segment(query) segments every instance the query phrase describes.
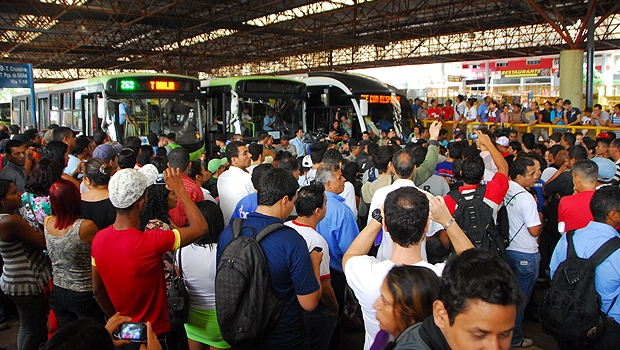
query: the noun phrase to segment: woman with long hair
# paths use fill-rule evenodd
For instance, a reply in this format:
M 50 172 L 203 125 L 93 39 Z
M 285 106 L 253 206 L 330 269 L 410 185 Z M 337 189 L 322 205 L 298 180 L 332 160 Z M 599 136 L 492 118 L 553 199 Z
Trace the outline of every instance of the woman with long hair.
M 217 242 L 221 233 L 225 229 L 223 214 L 218 205 L 211 201 L 207 200 L 195 203 L 203 215 L 209 226 L 208 232 L 192 244 L 179 250 L 177 262 L 181 261 L 181 267 L 188 292 L 190 309 L 188 320 L 185 327 L 189 341 L 189 350 L 207 350 L 226 349 L 231 347 L 222 339 L 215 309 L 215 286 Z
M 67 144 L 60 141 L 51 141 L 46 145 L 42 155 L 42 159 L 48 159 L 54 161 L 60 165 L 64 170 L 67 166 L 69 158 L 68 148 Z M 69 181 L 75 185 L 79 190 L 80 183 L 74 178 L 70 175 L 63 172 L 61 178 Z
M 434 301 L 438 298 L 440 287 L 440 280 L 434 272 L 426 267 L 412 266 L 395 266 L 388 273 L 381 288 L 381 295 L 373 305 L 376 311 L 376 317 L 379 322 L 381 330 L 385 331 L 396 339 L 388 344 L 384 349 L 409 349 L 413 343 L 409 335 L 413 325 L 432 315 Z
M 99 322 L 104 323 L 103 313 L 93 295 L 92 283 L 91 254 L 90 245 L 98 230 L 97 226 L 90 220 L 80 218 L 81 212 L 81 201 L 78 189 L 68 180 L 60 179 L 53 184 L 49 191 L 52 213 L 45 221 L 44 226 L 45 237 L 54 275 L 53 285 L 50 295 L 50 305 L 61 327 L 79 318 L 89 317 Z
M 0 279 L 0 288 L 16 304 L 20 320 L 20 327 L 16 346 L 20 350 L 37 350 L 40 344 L 47 340 L 47 310 L 43 291 L 44 287 L 51 278 L 51 272 L 43 252 L 46 248 L 44 235 L 41 231 L 35 230 L 20 216 L 15 214 L 16 210 L 22 206 L 21 194 L 13 182 L 5 179 L 0 179 L 0 255 L 4 262 L 3 270 Z
M 115 170 L 111 165 L 100 158 L 93 158 L 86 162 L 84 169 L 83 183 L 89 190 L 81 194 L 81 202 L 82 218 L 92 220 L 99 229 L 103 229 L 108 227 L 113 224 L 116 218 L 116 210 L 109 199 L 108 184 Z
M 35 229 L 41 229 L 46 217 L 51 215 L 51 206 L 49 200 L 49 189 L 53 183 L 61 178 L 62 173 L 62 169 L 60 165 L 53 161 L 48 159 L 43 159 L 34 166 L 27 178 L 25 188 L 26 192 L 22 193 L 22 207 L 19 208 L 20 215 Z
M 149 230 L 157 228 L 168 230 L 176 228 L 176 226 L 171 221 L 168 212 L 177 205 L 177 198 L 175 193 L 169 190 L 163 181 L 159 181 L 155 184 L 146 189 L 147 197 L 146 207 L 141 216 L 141 225 L 145 230 Z
M 155 153 L 152 146 L 148 145 L 142 145 L 138 156 L 137 159 L 137 164 L 141 167 L 145 165 L 150 163 L 151 159 L 155 156 Z

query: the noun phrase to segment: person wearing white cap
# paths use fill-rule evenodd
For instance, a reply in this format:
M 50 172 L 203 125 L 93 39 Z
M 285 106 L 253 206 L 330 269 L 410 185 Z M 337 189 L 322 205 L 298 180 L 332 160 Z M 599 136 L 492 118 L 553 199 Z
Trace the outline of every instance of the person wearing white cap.
M 164 179 L 169 189 L 175 193 L 185 209 L 190 226 L 171 230 L 152 229 L 146 234 L 140 230 L 140 215 L 146 207 L 145 189 L 156 182 L 158 171 L 153 165 L 147 164 L 139 170 L 127 169 L 119 170 L 111 179 L 109 185 L 109 197 L 117 212 L 114 224 L 98 232 L 92 243 L 91 254 L 92 258 L 93 292 L 98 303 L 108 318 L 117 313 L 131 317 L 133 322 L 151 322 L 153 330 L 163 344 L 170 329 L 165 281 L 163 273 L 162 256 L 167 252 L 189 244 L 207 232 L 208 226 L 204 218 L 184 188 L 179 169 L 165 169 Z
M 510 155 L 508 148 L 510 142 L 507 136 L 501 136 L 496 140 L 496 144 L 498 149 L 503 157 L 505 158 Z

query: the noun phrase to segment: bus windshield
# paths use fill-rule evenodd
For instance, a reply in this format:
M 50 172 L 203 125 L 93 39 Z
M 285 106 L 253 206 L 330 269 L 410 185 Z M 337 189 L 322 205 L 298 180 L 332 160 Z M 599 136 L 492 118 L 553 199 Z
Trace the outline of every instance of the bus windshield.
M 108 129 L 115 127 L 114 121 L 117 112 L 120 115 L 119 122 L 126 120 L 122 132 L 124 136 L 137 135 L 146 135 L 152 132 L 159 135 L 172 132 L 176 134 L 177 143 L 184 146 L 200 141 L 202 132 L 202 121 L 200 117 L 200 108 L 199 99 L 188 97 L 164 98 L 150 98 L 135 96 L 125 99 L 107 99 L 108 107 L 107 125 Z M 123 111 L 127 112 L 124 116 Z
M 242 130 L 248 126 L 252 127 L 249 122 L 253 124 L 255 134 L 265 131 L 270 132 L 275 131 L 295 133 L 297 128 L 302 126 L 302 119 L 303 107 L 302 100 L 295 98 L 239 98 L 239 105 L 237 115 L 241 117 Z

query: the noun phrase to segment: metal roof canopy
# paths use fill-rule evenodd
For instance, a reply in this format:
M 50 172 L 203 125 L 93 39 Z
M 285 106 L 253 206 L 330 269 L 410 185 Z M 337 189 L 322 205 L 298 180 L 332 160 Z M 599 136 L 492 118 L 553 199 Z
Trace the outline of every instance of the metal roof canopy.
M 197 0 L 5 0 L 0 8 L 0 53 L 2 61 L 33 63 L 38 81 L 66 80 L 106 73 L 136 70 L 162 71 L 193 75 L 203 72 L 214 74 L 250 74 L 269 71 L 301 71 L 360 68 L 371 66 L 454 61 L 557 53 L 564 48 L 580 48 L 584 45 L 587 18 L 594 13 L 597 24 L 597 45 L 601 50 L 620 47 L 620 2 L 616 0 L 571 0 L 560 2 L 553 0 L 434 0 L 333 0 L 316 2 L 296 0 L 217 0 L 213 1 Z M 547 30 L 553 31 L 556 37 L 550 39 Z M 459 41 L 459 50 L 449 41 Z

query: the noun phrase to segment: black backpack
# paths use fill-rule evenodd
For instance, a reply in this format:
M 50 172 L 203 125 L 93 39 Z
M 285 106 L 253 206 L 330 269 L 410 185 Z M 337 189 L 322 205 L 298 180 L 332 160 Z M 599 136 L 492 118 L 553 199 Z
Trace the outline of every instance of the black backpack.
M 607 315 L 601 309 L 602 305 L 601 298 L 596 290 L 595 281 L 595 275 L 596 267 L 605 260 L 620 247 L 620 238 L 614 237 L 601 246 L 588 260 L 578 257 L 575 251 L 573 240 L 575 231 L 571 230 L 565 234 L 568 243 L 566 260 L 560 263 L 554 275 L 549 288 L 544 291 L 543 298 L 539 311 L 544 331 L 552 336 L 567 348 L 581 349 L 586 348 L 588 344 L 601 338 L 605 331 Z M 613 307 L 616 297 L 609 308 Z
M 511 239 L 509 236 L 510 227 L 507 209 L 508 205 L 520 194 L 529 192 L 525 191 L 520 191 L 514 195 L 506 202 L 502 204 L 498 211 L 497 216 L 497 228 L 500 236 L 504 242 L 504 246 L 507 248 L 520 232 L 523 227 L 524 227 L 525 223 L 524 222 Z
M 462 194 L 457 190 L 450 191 L 448 194 L 454 199 L 457 204 L 457 208 L 453 214 L 455 220 L 476 248 L 484 248 L 500 256 L 504 257 L 508 239 L 508 232 L 501 234 L 498 226 L 493 218 L 493 210 L 489 205 L 484 202 L 485 185 L 478 185 L 473 193 Z M 506 217 L 507 222 L 507 213 L 503 212 Z
M 223 250 L 217 270 L 215 282 L 216 310 L 217 317 L 223 339 L 230 345 L 237 348 L 252 347 L 275 325 L 287 299 L 283 300 L 277 297 L 273 290 L 266 258 L 259 242 L 273 231 L 287 227 L 281 223 L 274 223 L 265 227 L 252 237 L 242 235 L 243 219 L 235 219 L 232 223 L 232 239 Z

